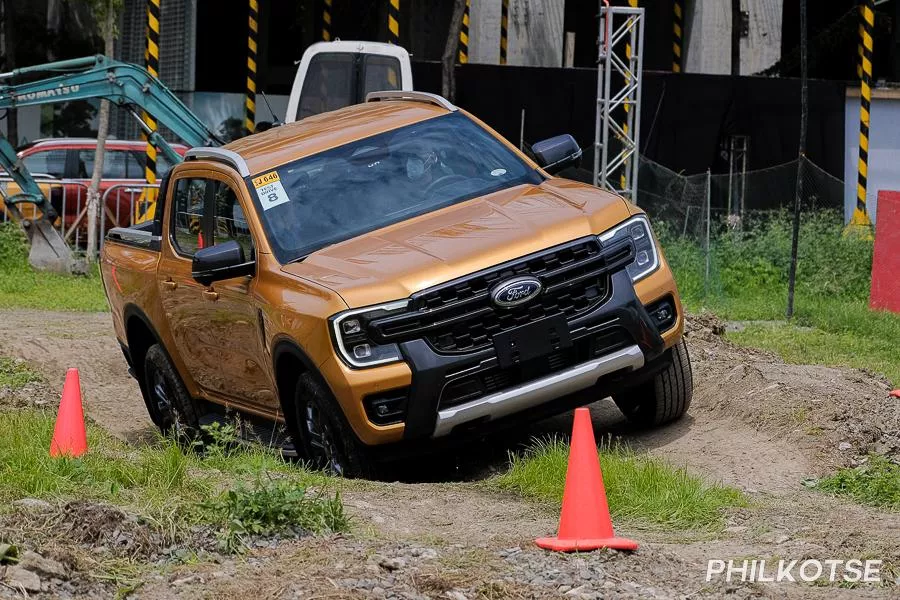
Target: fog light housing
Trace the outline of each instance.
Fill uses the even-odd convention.
[[[677,315],[674,300],[668,296],[648,306],[647,311],[657,328],[659,332],[663,332],[671,328],[675,323],[677,319]]]
[[[363,401],[368,420],[377,425],[388,425],[404,422],[408,403],[408,388],[401,388],[366,396]]]

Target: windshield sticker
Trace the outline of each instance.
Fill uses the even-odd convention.
[[[497,169],[492,170],[490,174],[495,177],[501,176],[506,174],[507,173],[506,169],[501,168],[497,168]]]
[[[252,182],[255,188],[264,211],[290,201],[281,181],[277,171],[273,171],[253,178]]]

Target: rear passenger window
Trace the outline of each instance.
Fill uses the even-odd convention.
[[[220,244],[227,241],[234,240],[243,248],[246,260],[250,260],[253,255],[253,246],[248,224],[234,190],[227,184],[223,182],[209,182],[216,186],[214,200],[215,211],[214,222],[215,244]]]
[[[306,74],[301,92],[297,115],[299,119],[348,106],[355,103],[356,58],[352,55],[336,53],[319,53],[312,57]]]
[[[64,177],[67,151],[63,149],[42,151],[23,158],[23,162],[25,166],[32,175],[48,175],[59,178]]]
[[[191,256],[198,250],[206,246],[210,242],[203,239],[202,224],[207,187],[216,183],[205,179],[195,178],[193,179],[180,179],[176,183],[172,209],[173,213],[173,238],[176,249],[180,254]]]
[[[396,90],[400,89],[401,82],[400,65],[399,60],[393,57],[381,55],[366,55],[364,61],[364,88],[362,98],[371,91]]]

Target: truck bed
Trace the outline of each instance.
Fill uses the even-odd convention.
[[[141,307],[143,313],[159,313],[161,307],[157,283],[157,265],[160,257],[161,237],[154,234],[154,222],[148,222],[132,227],[114,228],[108,231],[105,242],[101,251],[100,266],[101,274],[110,308],[117,337],[123,346],[127,345],[124,321],[128,306]]]

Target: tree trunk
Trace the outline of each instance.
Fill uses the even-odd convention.
[[[466,0],[454,0],[455,4],[451,18],[449,30],[444,52],[442,58],[442,95],[452,102],[455,101],[455,64],[457,56],[459,37],[465,10]]]
[[[5,60],[5,64],[3,66],[5,71],[12,71],[15,67],[15,50],[16,46],[14,22],[14,10],[12,4],[13,0],[5,0],[3,9],[4,45],[3,52]],[[13,147],[17,147],[19,143],[17,109],[11,107],[7,112],[6,120],[7,124],[7,138]]]
[[[99,218],[104,218],[100,209],[100,198],[99,189],[104,163],[106,139],[108,135],[110,108],[109,102],[103,99],[100,105],[96,151],[91,181],[87,196],[88,203],[87,208],[88,231],[87,240],[87,262],[93,262],[96,258],[98,247],[98,232]],[[104,54],[112,59],[114,51],[115,13],[112,0],[110,0],[106,15],[106,21],[103,25],[104,47]]]

